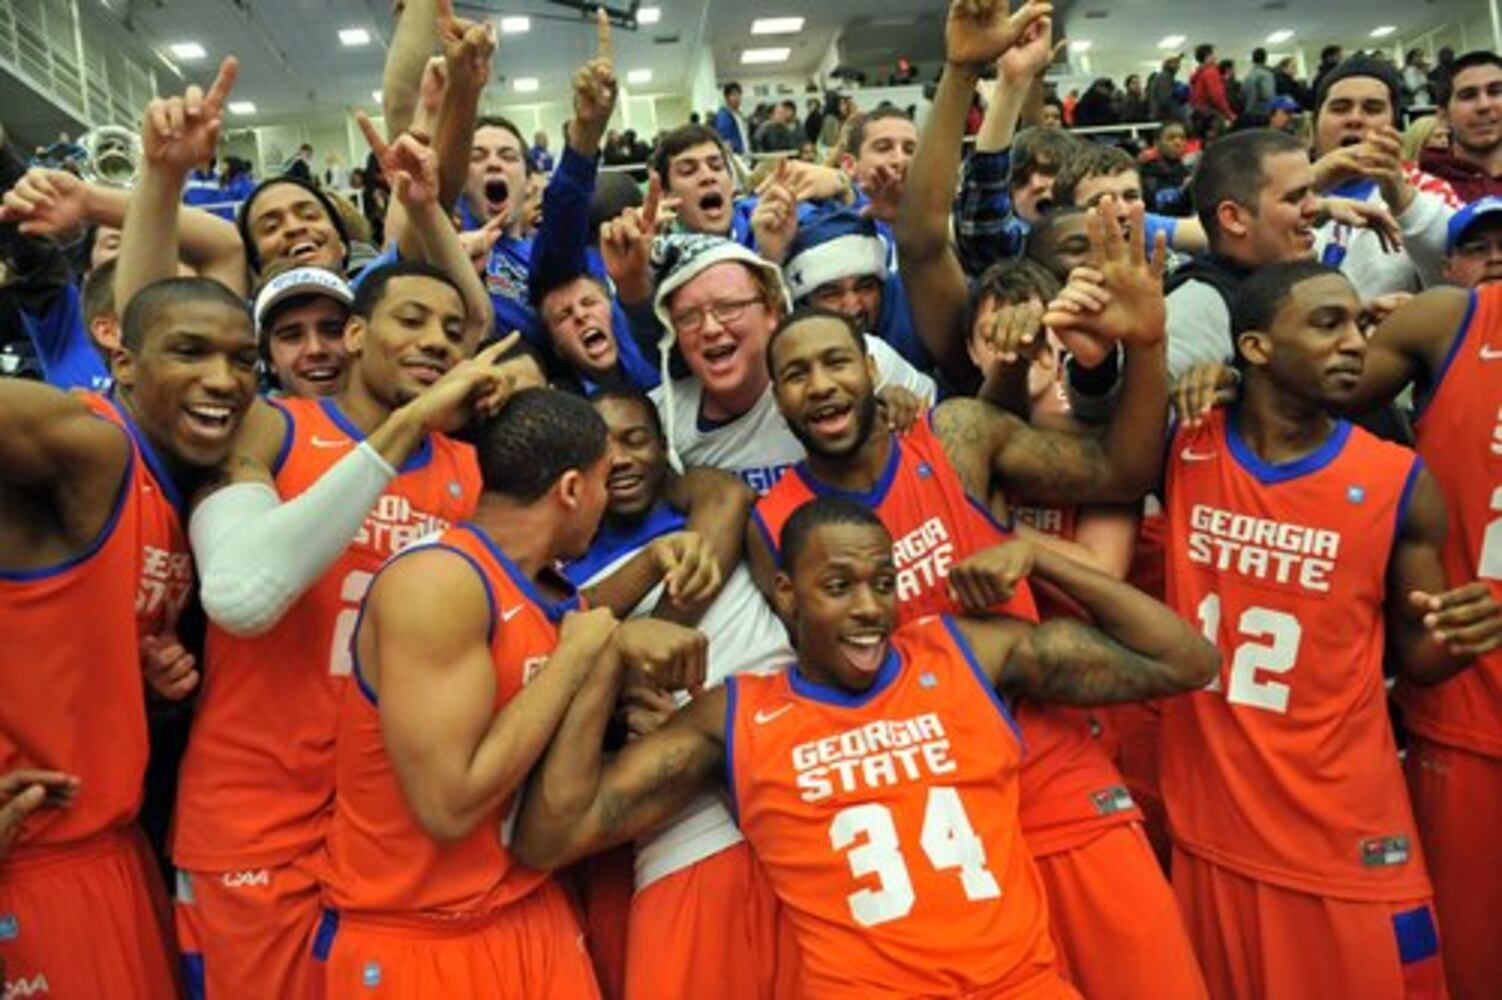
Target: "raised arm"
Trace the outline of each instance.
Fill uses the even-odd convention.
[[[1048,47],[1051,4],[1028,2],[1009,17],[1006,2],[958,0],[951,5],[946,25],[946,64],[913,159],[898,212],[896,230],[901,274],[920,341],[955,384],[975,384],[974,371],[964,347],[963,314],[970,289],[950,238],[949,219],[961,159],[965,117],[983,67],[1017,44]]]
[[[607,765],[602,758],[603,731],[616,702],[616,685],[592,684],[575,701],[530,785],[513,835],[512,850],[523,863],[537,869],[554,869],[613,845],[627,842],[668,822],[697,796],[717,784],[724,759],[726,696],[723,686],[704,692],[656,732],[632,742]]]
[[[493,321],[492,302],[453,225],[442,208],[439,200],[436,156],[431,149],[410,135],[404,135],[388,146],[363,112],[357,112],[356,120],[392,185],[394,199],[404,207],[409,238],[421,249],[421,258],[443,270],[458,286],[466,308],[465,325],[470,336],[480,339],[490,331]],[[417,247],[406,246],[403,255],[413,255]]]
[[[438,158],[440,202],[446,211],[452,209],[464,186],[468,171],[479,104],[484,88],[489,81],[496,42],[492,25],[456,17],[451,0],[437,0],[437,19],[438,35],[447,68],[448,84],[444,90],[433,139]]]
[[[422,828],[437,841],[452,842],[463,838],[516,791],[541,756],[570,703],[593,669],[612,669],[601,655],[617,622],[606,610],[567,616],[547,667],[496,712],[490,629],[505,629],[506,623],[493,620],[482,579],[467,561],[442,548],[404,556],[377,576],[366,600],[364,629],[357,637],[361,666],[378,693],[382,732],[402,794]]]
[[[224,106],[239,71],[236,58],[227,57],[207,93],[196,85],[189,86],[182,97],[158,98],[148,104],[142,130],[144,164],[141,176],[131,194],[124,215],[119,261],[115,281],[115,302],[121,316],[135,293],[155,281],[176,276],[181,248],[194,244],[193,255],[200,257],[200,274],[217,279],[242,295],[248,290],[244,247],[233,225],[202,212],[184,212],[180,204],[183,186],[190,170],[213,157],[219,138]],[[105,195],[108,202],[122,195]]]
[[[1389,563],[1386,617],[1388,644],[1401,676],[1420,685],[1440,683],[1471,664],[1475,657],[1502,646],[1502,613],[1486,581],[1471,581],[1451,588],[1440,556],[1446,533],[1446,515],[1442,493],[1426,469],[1416,469],[1409,499]]]
[[[1076,705],[1097,705],[1156,698],[1193,690],[1210,682],[1219,668],[1220,652],[1172,610],[1129,585],[1051,551],[1020,541],[990,550],[989,566],[967,561],[967,573],[954,584],[975,592],[965,603],[991,598],[991,605],[1006,597],[1021,579],[1028,576],[1057,588],[1092,617],[1094,626],[1064,616],[1033,626],[1011,619],[985,620],[960,619],[959,626],[975,649],[981,666],[1002,691],[1041,700]]]
[[[382,92],[383,116],[390,138],[407,131],[411,125],[417,105],[420,80],[429,57],[438,50],[435,0],[400,0],[395,5],[395,28],[383,71]]]

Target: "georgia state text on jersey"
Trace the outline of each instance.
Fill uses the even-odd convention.
[[[1388,563],[1420,463],[1413,453],[1340,421],[1325,444],[1299,460],[1275,466],[1261,461],[1235,430],[1234,412],[1216,410],[1200,427],[1180,430],[1173,441],[1167,476],[1169,605],[1199,625],[1224,654],[1220,675],[1205,690],[1163,702],[1162,781],[1173,837],[1182,849],[1250,877],[1316,895],[1367,901],[1403,901],[1427,896],[1429,889],[1387,714],[1382,667]]]
[[[1017,809],[1021,742],[1014,723],[951,619],[934,617],[914,622],[892,633],[888,655],[869,691],[855,693],[826,688],[807,680],[794,668],[773,676],[739,676],[727,679],[727,767],[739,824],[794,922],[810,997],[843,998],[1020,994],[1056,979],[1043,886],[1018,830]]]
[[[440,435],[429,435],[388,485],[348,547],[266,634],[241,638],[210,624],[207,641],[205,678],[180,779],[173,857],[179,865],[204,872],[281,864],[319,844],[332,800],[335,729],[339,696],[351,671],[349,646],[360,603],[375,572],[386,558],[422,537],[469,516],[479,500],[480,476],[472,447]],[[283,457],[275,471],[277,492],[286,501],[302,494],[364,438],[332,400],[283,399],[275,403],[287,414],[289,426]]]

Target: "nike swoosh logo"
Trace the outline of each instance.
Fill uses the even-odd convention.
[[[1198,452],[1191,448],[1187,447],[1180,451],[1180,456],[1183,461],[1190,462],[1203,462],[1213,460],[1216,456],[1214,452]]]
[[[777,709],[769,712],[759,710],[755,713],[754,718],[755,723],[759,725],[768,723],[778,718],[793,708],[793,704],[789,703],[784,705]]]
[[[348,439],[335,439],[331,440],[314,435],[310,439],[311,444],[315,447],[329,449],[346,447],[353,443]]]
[[[503,609],[501,613],[501,618],[503,623],[511,620],[523,610],[524,606],[520,605],[507,609]]]
[[[1487,345],[1483,345],[1479,353],[1481,360],[1486,361],[1502,360],[1502,349],[1494,349]]]

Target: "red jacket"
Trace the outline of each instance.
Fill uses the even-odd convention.
[[[1229,102],[1223,78],[1217,65],[1213,63],[1207,63],[1196,70],[1191,79],[1190,90],[1190,106],[1197,110],[1217,112],[1229,120],[1234,119],[1236,115]]]
[[[1487,196],[1502,196],[1502,177],[1490,177],[1481,167],[1458,158],[1452,152],[1426,149],[1420,154],[1420,166],[1424,171],[1448,182],[1462,201],[1468,203]]]

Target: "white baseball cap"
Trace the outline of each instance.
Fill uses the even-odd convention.
[[[256,329],[261,330],[278,305],[292,298],[305,295],[321,295],[334,299],[347,307],[353,304],[354,294],[348,282],[336,272],[325,268],[309,266],[296,268],[284,272],[264,283],[256,295],[253,309]]]

